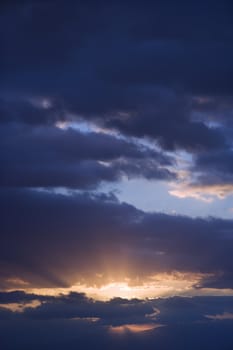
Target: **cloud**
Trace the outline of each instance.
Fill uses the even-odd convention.
[[[189,2],[188,6],[182,1],[174,5],[170,0],[166,6],[161,2],[147,2],[146,6],[140,2],[133,6],[130,1],[122,2],[111,1],[108,5],[104,2],[98,7],[91,0],[88,5],[83,0],[68,6],[62,0],[57,4],[27,1],[23,3],[6,6],[1,14],[1,27],[5,33],[3,44],[5,54],[1,57],[3,79],[0,88],[2,99],[2,121],[21,121],[33,124],[50,124],[60,119],[69,119],[71,113],[89,119],[94,119],[103,125],[110,125],[129,135],[153,137],[166,149],[182,148],[193,151],[222,147],[225,143],[225,136],[218,130],[214,130],[202,121],[193,121],[193,113],[198,109],[193,104],[193,97],[198,96],[221,100],[221,112],[232,93],[232,64],[233,52],[231,42],[233,35],[233,28],[231,19],[232,7],[228,1],[221,3],[212,1],[204,6],[198,2]],[[208,105],[208,117],[219,113],[219,104],[213,103]],[[26,104],[26,100],[35,101],[40,99],[50,101],[46,108],[40,108],[34,103]],[[122,115],[127,115],[127,119],[122,119]]]
[[[173,272],[202,274],[202,278],[198,283],[205,288],[232,288],[231,280],[228,276],[232,276],[232,220],[190,218],[179,216],[172,216],[156,213],[146,213],[124,203],[119,203],[113,196],[85,193],[75,194],[68,196],[47,192],[30,191],[23,190],[1,190],[1,201],[2,223],[4,230],[1,236],[1,264],[2,268],[1,285],[9,288],[12,280],[18,278],[29,284],[24,288],[41,287],[68,287],[76,283],[89,285],[104,284],[114,281],[122,282],[126,278],[139,284],[144,283],[156,274]],[[212,278],[215,282],[209,285]],[[18,288],[22,288],[21,282]]]
[[[204,123],[198,122],[192,122],[188,120],[187,115],[182,116],[183,112],[174,103],[170,103],[168,96],[165,103],[165,100],[162,105],[162,110],[159,110],[157,104],[151,112],[147,113],[147,111],[142,111],[125,120],[117,119],[110,121],[110,125],[117,127],[120,131],[129,135],[135,135],[138,137],[144,137],[146,136],[157,139],[160,145],[165,149],[173,151],[176,149],[185,149],[186,151],[193,152],[209,149],[223,148],[225,145],[224,135],[218,130],[214,130],[207,127]],[[192,112],[187,111],[188,114]]]
[[[206,315],[207,318],[214,320],[231,320],[233,319],[233,315],[232,313],[224,312],[223,314],[213,315]]]
[[[201,184],[203,183],[198,184],[198,180],[196,183],[183,183],[175,184],[173,183],[172,187],[173,187],[169,192],[170,194],[179,198],[185,198],[189,197],[206,202],[207,203],[211,203],[215,198],[222,199],[233,194],[233,185],[228,183],[216,184]]]
[[[118,181],[126,177],[169,181],[176,186],[171,193],[182,198],[188,196],[207,201],[232,194],[232,149],[233,38],[232,5],[230,1],[134,1],[101,1],[83,0],[71,2],[59,1],[3,1],[0,14],[1,47],[3,52],[0,58],[0,158],[1,165],[0,188],[1,233],[0,240],[0,336],[2,350],[26,349],[124,349],[174,349],[227,350],[232,347],[232,297],[189,297],[196,294],[232,294],[233,268],[233,221],[214,218],[203,219],[157,213],[147,213],[128,204],[119,202],[114,195],[97,192],[101,185]],[[116,298],[106,301],[93,299],[77,291],[82,286],[85,290],[127,286],[129,290],[157,288],[163,297],[175,294],[190,296],[139,300]],[[94,129],[83,132],[73,129],[80,121],[85,124],[92,123]],[[179,160],[180,150],[185,152]]]
[[[233,174],[232,157],[233,155],[231,147],[227,147],[222,149],[209,151],[198,154],[193,158],[193,162],[189,166],[184,178],[179,181],[172,184],[172,188],[169,193],[180,198],[191,197],[208,202],[212,202],[214,198],[223,199],[233,194]]]
[[[161,321],[164,325],[184,323],[193,323],[199,321],[205,321],[206,317],[211,319],[213,314],[213,320],[216,315],[224,316],[215,319],[230,319],[228,316],[232,314],[233,306],[232,297],[212,297],[208,296],[204,297],[177,297],[149,299],[130,299],[116,298],[106,301],[100,301],[89,298],[83,293],[72,292],[55,296],[35,294],[29,294],[18,291],[1,292],[0,296],[3,300],[3,304],[7,306],[7,303],[27,303],[28,301],[37,300],[42,302],[38,305],[26,307],[22,312],[17,311],[13,313],[9,310],[9,314],[16,318],[32,319],[36,320],[63,319],[91,321],[104,325],[119,326],[134,324],[144,326],[145,324],[157,326]],[[207,317],[204,313],[208,313],[210,317]],[[16,297],[20,295],[20,299]],[[0,304],[2,305],[2,299]]]
[[[21,290],[14,290],[16,291],[6,292],[0,292],[0,303],[1,305],[15,303],[21,304],[25,304],[32,301],[36,300],[43,301],[49,301],[55,299],[51,296],[46,296],[33,294],[27,293]]]
[[[221,150],[213,152],[209,152],[201,154],[196,158],[193,168],[198,174],[197,181],[204,187],[209,185],[210,186],[223,188],[223,194],[228,191],[224,191],[224,186],[231,188],[233,182],[233,178],[232,174],[233,172],[232,155],[232,151],[229,147],[228,149]],[[229,193],[233,192],[229,189]]]
[[[29,349],[34,343],[37,349],[48,349],[55,345],[57,349],[73,348],[82,345],[87,349],[97,348],[108,349],[110,345],[114,350],[120,347],[124,349],[139,349],[145,346],[149,349],[155,348],[159,349],[170,348],[174,343],[176,348],[183,349],[189,348],[194,349],[198,347],[204,350],[208,345],[213,343],[213,349],[218,349],[221,343],[222,349],[228,349],[232,341],[232,319],[227,316],[232,315],[233,305],[232,297],[215,297],[175,298],[144,300],[130,300],[118,298],[105,302],[95,301],[77,293],[71,293],[67,295],[60,295],[52,299],[44,300],[42,304],[32,308],[28,308],[21,312],[14,312],[1,308],[0,313],[0,335],[4,349],[13,349],[19,346]],[[156,319],[148,317],[147,311],[152,312],[155,308],[160,311],[156,313]],[[198,334],[203,336],[198,339]],[[12,338],[12,330],[15,334]],[[163,327],[160,326],[163,321]]]
[[[152,179],[168,180],[176,176],[167,167],[173,163],[172,158],[158,151],[153,150],[134,141],[121,139],[114,136],[98,132],[82,133],[76,130],[71,129],[65,130],[54,127],[40,127],[34,128],[24,125],[2,126],[0,129],[1,139],[0,143],[1,147],[0,155],[3,171],[0,177],[0,186],[27,187],[63,187],[86,188],[96,187],[101,181],[116,181],[122,178],[122,176],[137,177],[143,177]]]

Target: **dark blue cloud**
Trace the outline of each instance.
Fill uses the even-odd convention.
[[[93,132],[85,134],[71,129],[64,130],[54,127],[42,127],[32,128],[26,125],[3,125],[0,129],[1,138],[0,145],[0,160],[3,171],[0,176],[0,187],[49,187],[94,188],[104,181],[115,181],[120,180],[123,176],[136,177],[144,177],[150,179],[154,179],[167,180],[175,178],[175,174],[168,170],[167,167],[173,164],[172,158],[162,153],[141,145],[132,140],[126,140],[120,139],[114,136]]]
[[[195,288],[200,288],[211,281],[211,275],[214,282],[210,287],[219,288],[232,288],[233,267],[231,258],[232,252],[232,220],[214,219],[195,219],[179,216],[172,216],[156,213],[146,213],[124,203],[119,203],[114,196],[85,193],[66,196],[48,192],[29,191],[23,190],[1,190],[1,211],[2,215],[1,224],[3,228],[0,247],[1,263],[5,268],[1,275],[1,281],[2,287],[9,285],[8,279],[17,277],[27,281],[32,286],[54,286],[67,287],[78,281],[84,281],[88,284],[99,283],[96,278],[96,272],[104,275],[103,279],[108,276],[108,271],[114,271],[115,277],[125,272],[124,277],[129,277],[133,280],[145,281],[148,276],[161,272],[171,272],[176,271],[183,272],[203,273],[203,280]]]
[[[195,124],[191,117],[192,95],[222,96],[223,100],[232,94],[232,68],[233,52],[231,43],[233,35],[232,16],[232,6],[229,1],[199,2],[191,2],[187,5],[184,1],[172,2],[142,2],[120,1],[101,2],[98,6],[93,2],[78,1],[68,5],[63,1],[59,1],[55,6],[53,2],[32,1],[5,6],[1,14],[1,27],[4,32],[3,41],[4,54],[1,59],[3,79],[0,88],[3,99],[30,96],[47,96],[55,100],[58,107],[44,113],[32,113],[25,107],[18,107],[18,113],[3,111],[2,120],[10,119],[44,123],[53,121],[59,115],[67,119],[67,111],[71,111],[86,118],[95,118],[101,123],[114,126],[130,135],[147,135],[160,141],[163,147],[173,149],[177,147],[191,150],[224,146],[224,135],[211,129],[201,122]],[[118,117],[121,112],[129,113],[126,121]],[[161,89],[166,91],[161,101]],[[212,114],[217,111],[213,107]],[[172,94],[177,97],[171,98]]]
[[[34,345],[38,348],[48,349],[55,346],[59,349],[74,348],[81,346],[87,349],[97,348],[106,349],[110,346],[114,349],[120,348],[127,349],[140,349],[144,347],[151,349],[155,348],[160,349],[197,349],[218,349],[219,345],[223,349],[230,349],[232,342],[232,320],[230,319],[212,321],[207,315],[223,314],[227,310],[230,315],[233,309],[232,297],[211,297],[175,298],[148,300],[140,300],[114,299],[105,302],[95,301],[77,293],[72,293],[68,295],[61,295],[44,301],[42,305],[35,308],[27,308],[24,312],[18,313],[5,310],[0,310],[0,334],[4,349],[14,349],[18,347],[23,347],[27,349]],[[132,333],[128,331],[121,334],[111,333],[111,327],[129,324],[133,322],[138,325],[148,323],[156,325],[163,322],[163,327],[139,333]],[[156,308],[157,312],[156,319],[151,319],[149,315]],[[94,322],[90,321],[92,317],[98,317]],[[14,331],[14,338],[10,335]],[[11,294],[8,299],[13,299]]]

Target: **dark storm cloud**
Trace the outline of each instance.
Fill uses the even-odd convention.
[[[34,101],[27,98],[17,98],[13,97],[3,98],[0,99],[0,123],[9,123],[14,122],[30,124],[32,126],[47,124],[51,125],[58,121],[65,120],[64,112],[62,107],[56,100],[54,105],[52,105],[53,100],[50,105],[43,109],[43,99],[40,98]]]
[[[47,349],[56,346],[56,349],[74,349],[81,346],[87,349],[124,349],[128,350],[145,348],[150,349],[193,349],[208,349],[211,344],[211,349],[230,349],[232,342],[232,322],[230,318],[211,320],[211,316],[223,315],[227,311],[230,316],[233,309],[232,297],[217,297],[173,298],[149,300],[130,300],[117,298],[106,302],[95,301],[77,293],[71,293],[67,295],[60,295],[34,308],[28,308],[19,313],[10,311],[4,308],[0,309],[0,331],[1,341],[4,349],[14,349],[20,347],[26,348]],[[128,330],[120,334],[111,332],[112,327],[128,325],[133,319],[134,325],[149,324],[155,326],[163,322],[164,327],[140,333],[133,333]],[[156,317],[152,316],[156,309]],[[90,321],[95,317],[95,322]]]
[[[120,179],[123,175],[131,177],[143,177],[151,179],[170,179],[175,178],[175,175],[165,167],[173,164],[172,158],[129,140],[123,140],[106,134],[93,132],[85,134],[71,129],[63,130],[53,127],[42,127],[32,128],[26,125],[3,125],[0,129],[0,157],[2,169],[0,177],[0,186],[43,187],[53,187],[60,186],[80,188],[96,187],[102,181],[115,181]]]
[[[209,121],[220,123],[220,124],[225,122],[226,121],[230,122],[232,119],[233,100],[232,96],[205,96],[203,97],[197,97],[193,98],[192,105],[192,107],[195,112],[199,112],[199,117],[201,117],[201,113],[205,115],[206,113],[208,116]],[[225,132],[228,130],[224,130]],[[215,111],[214,113],[212,112]]]
[[[230,350],[232,346],[232,322],[205,323],[183,324],[160,328],[152,331],[135,334],[126,331],[124,335],[114,335],[105,328],[94,324],[70,321],[68,320],[36,321],[32,322],[27,320],[14,320],[10,322],[1,321],[1,344],[4,350],[14,350],[20,347],[26,350],[31,350],[32,348],[36,350],[48,350],[55,348],[58,350],[64,350],[68,349],[75,350],[78,348],[89,350],[95,349],[100,350],[117,350],[121,349],[126,350],[140,350],[145,348],[149,350],[157,349],[162,350],[166,349],[183,350],[189,349],[194,350],[198,349],[203,350],[209,349],[216,350]],[[11,336],[14,331],[14,337]]]
[[[84,320],[90,318],[94,318],[101,324],[114,326],[118,325],[131,324],[134,319],[135,324],[152,323],[165,325],[186,322],[191,323],[199,321],[207,321],[208,316],[222,315],[225,311],[230,315],[233,311],[233,297],[194,297],[190,298],[180,297],[176,297],[152,299],[132,299],[114,298],[108,301],[100,301],[89,298],[84,294],[80,293],[72,292],[68,294],[61,294],[57,296],[52,296],[29,294],[18,291],[10,292],[0,293],[0,297],[5,303],[2,310],[7,307],[7,299],[9,304],[13,302],[22,304],[32,300],[36,300],[41,301],[41,304],[36,306],[28,306],[21,312],[14,312],[15,317],[21,317],[37,320],[42,319],[46,320],[53,319],[72,319],[79,318]]]
[[[8,117],[6,112],[2,118],[39,122],[53,121],[61,110],[71,111],[89,118],[94,118],[104,124],[115,126],[125,133],[140,136],[146,135],[158,139],[163,147],[170,149],[177,147],[192,150],[206,148],[216,148],[224,145],[224,136],[218,131],[211,129],[201,122],[196,123],[191,120],[192,104],[192,95],[222,96],[223,99],[232,94],[233,29],[232,22],[232,5],[230,1],[182,2],[145,2],[117,1],[99,3],[80,1],[67,4],[63,1],[56,3],[35,1],[6,5],[1,14],[1,28],[4,32],[3,41],[4,54],[1,58],[3,78],[1,88],[3,97],[47,96],[57,101],[59,107],[55,114],[53,110],[31,117],[32,113],[19,111]],[[123,121],[120,112],[128,113],[128,119]],[[161,89],[166,91],[160,99]],[[176,95],[178,90],[178,97],[171,98],[171,94]],[[217,110],[213,106],[212,115]]]
[[[219,272],[214,276],[208,277],[203,280],[197,287],[198,288],[225,288],[226,284],[229,288],[233,289],[233,275],[232,271],[228,271],[230,272]]]
[[[224,191],[224,186],[232,186],[233,182],[233,153],[231,148],[225,148],[227,149],[218,150],[210,152],[204,152],[196,157],[193,165],[190,170],[196,175],[191,185],[198,186],[205,188],[207,186],[212,187],[216,186],[223,187],[223,196],[227,195],[227,191]]]
[[[78,194],[70,196],[57,195],[52,193],[46,192],[3,190],[1,194],[2,232],[0,250],[2,271],[1,276],[1,284],[2,288],[10,287],[12,279],[19,278],[29,283],[28,286],[58,286],[67,287],[77,282],[92,284],[101,284],[107,281],[111,276],[115,279],[128,277],[132,280],[145,281],[149,276],[162,272],[189,272],[206,274],[206,283],[208,284],[209,276],[213,276],[215,288],[232,288],[231,278],[233,269],[231,256],[233,248],[232,230],[233,224],[231,220],[211,219],[193,219],[186,217],[144,213],[127,204],[117,202],[115,198],[104,195]],[[99,273],[103,276],[98,279],[95,275]],[[205,275],[201,283],[205,284]]]
[[[232,175],[233,171],[233,153],[231,149],[227,149],[229,150],[225,150],[209,153],[205,153],[201,155],[197,158],[196,165],[197,169],[201,171],[202,170],[208,170],[211,172],[217,172],[228,175]]]
[[[146,315],[152,313],[153,313],[153,303],[147,303],[141,300],[127,300],[119,298],[104,302],[100,301],[95,301],[77,293],[73,292],[67,296],[56,297],[52,302],[45,302],[35,309],[29,308],[25,308],[24,315],[26,318],[37,319],[51,319],[58,318],[71,319],[76,317],[85,318],[91,317],[96,318],[100,318],[102,324],[120,325],[126,323],[130,323],[134,322],[139,324],[146,321]]]
[[[50,301],[44,302],[35,308],[27,307],[24,312],[25,318],[40,319],[44,319],[65,318],[69,319],[77,317],[84,318],[92,317],[99,318],[100,323],[113,326],[133,323],[140,324],[153,322],[156,324],[163,324],[188,323],[200,321],[206,321],[207,316],[211,316],[220,315],[227,311],[230,315],[233,311],[233,297],[196,297],[190,298],[180,297],[176,297],[161,299],[154,299],[146,300],[134,299],[130,300],[118,298],[111,299],[110,301],[95,301],[77,293],[70,293],[69,295],[56,297]]]
[[[18,290],[15,291],[7,292],[0,292],[0,303],[3,307],[4,304],[16,303],[21,304],[25,304],[32,301],[36,300],[41,301],[48,301],[53,300],[54,297],[50,296],[46,296],[26,293],[26,292]]]
[[[139,83],[143,80],[147,83],[153,82],[171,83],[190,86],[197,84],[203,90],[207,84],[210,89],[225,89],[230,84],[229,73],[233,74],[231,64],[233,31],[231,18],[232,12],[232,4],[228,1],[191,2],[187,5],[184,1],[175,3],[171,1],[165,2],[160,1],[155,3],[151,1],[131,3],[131,1],[109,2],[102,1],[98,5],[94,2],[79,1],[68,4],[61,0],[55,6],[53,2],[30,1],[6,8],[2,13],[2,28],[5,32],[4,45],[6,52],[4,56],[6,67],[14,67],[14,73],[25,71],[31,73],[38,71],[49,74],[47,67],[53,67],[53,75],[63,64],[74,63],[73,73],[79,74],[82,66],[91,68],[90,61],[93,65],[94,73],[98,73],[108,63],[106,70],[108,79],[115,75],[116,80],[128,80]],[[12,72],[5,72],[7,77],[12,77]],[[214,87],[210,79],[215,79]],[[95,53],[94,60],[90,53]],[[12,20],[16,26],[11,26]],[[64,76],[64,70],[60,75]],[[70,71],[66,72],[70,77]]]
[[[152,299],[132,299],[114,298],[108,301],[100,301],[89,298],[84,294],[80,293],[72,292],[68,294],[61,294],[57,296],[52,296],[29,294],[18,291],[0,293],[1,298],[5,303],[1,310],[4,311],[7,317],[7,299],[9,304],[13,302],[22,304],[32,300],[42,301],[40,305],[34,306],[28,306],[21,311],[9,312],[13,317],[18,318],[39,320],[60,319],[83,319],[84,321],[93,318],[98,324],[105,325],[117,326],[133,323],[138,324],[149,323],[169,325],[173,325],[177,323],[191,323],[199,321],[206,321],[212,317],[226,313],[231,316],[233,309],[233,297],[194,297],[190,298],[180,297],[176,297]]]
[[[111,120],[109,124],[116,127],[124,133],[131,135],[135,135],[138,137],[143,137],[148,136],[152,138],[157,138],[161,146],[166,149],[171,150],[178,148],[182,148],[190,152],[198,150],[225,148],[226,144],[224,137],[220,130],[208,128],[204,123],[198,122],[191,122],[182,117],[182,111],[179,116],[180,111],[174,103],[169,104],[169,100],[167,97],[167,104],[163,104],[162,108],[144,115],[143,112],[136,114],[133,118],[125,120]]]

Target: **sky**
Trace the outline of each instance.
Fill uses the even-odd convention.
[[[0,35],[1,45],[0,66],[0,213],[0,341],[3,350],[28,349],[117,349],[230,350],[233,346],[233,65],[233,3],[229,0],[155,0],[75,0],[2,0],[0,7]]]

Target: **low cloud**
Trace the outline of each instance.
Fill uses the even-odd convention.
[[[190,218],[181,216],[173,216],[157,213],[145,213],[125,203],[121,203],[113,196],[85,193],[66,195],[22,189],[23,190],[1,190],[1,202],[2,222],[4,230],[1,236],[1,285],[9,288],[12,283],[17,288],[17,280],[24,281],[24,289],[36,287],[58,287],[65,288],[77,283],[90,285],[111,283],[115,281],[122,282],[127,278],[138,283],[144,283],[157,274],[174,272],[200,274],[203,276],[194,283],[205,288],[218,288],[223,289],[232,288],[232,230],[233,224],[231,220]],[[19,282],[18,287],[22,289],[22,282]]]
[[[206,297],[157,299],[145,300],[131,300],[116,298],[106,302],[95,301],[77,293],[71,293],[67,295],[60,295],[56,297],[44,297],[42,304],[33,308],[27,308],[22,312],[13,312],[4,308],[0,308],[0,333],[2,344],[6,349],[13,349],[20,346],[29,349],[34,343],[37,349],[48,349],[55,345],[59,350],[68,347],[72,349],[81,345],[88,349],[96,348],[108,349],[110,345],[114,349],[121,347],[128,349],[140,349],[145,345],[148,349],[159,348],[157,349],[171,348],[173,344],[183,350],[188,347],[195,350],[198,344],[199,349],[204,350],[208,344],[213,343],[212,348],[217,350],[220,345],[227,350],[232,342],[232,320],[233,302],[232,297]],[[8,298],[12,301],[12,292]],[[198,339],[198,334],[203,336]],[[40,295],[34,296],[40,299]],[[157,310],[154,318],[155,309]],[[14,337],[11,336],[14,331]]]
[[[0,181],[0,187],[61,187],[85,189],[86,188],[95,188],[102,182],[113,182],[119,180],[124,176],[133,177],[140,177],[149,179],[166,180],[175,178],[175,174],[167,168],[173,164],[172,158],[160,152],[139,144],[135,141],[121,139],[114,136],[96,132],[84,133],[72,129],[64,130],[54,127],[42,127],[34,128],[24,125],[15,125],[13,126],[2,126],[0,129],[1,139],[0,143],[1,147],[0,156],[3,171],[1,172]]]

